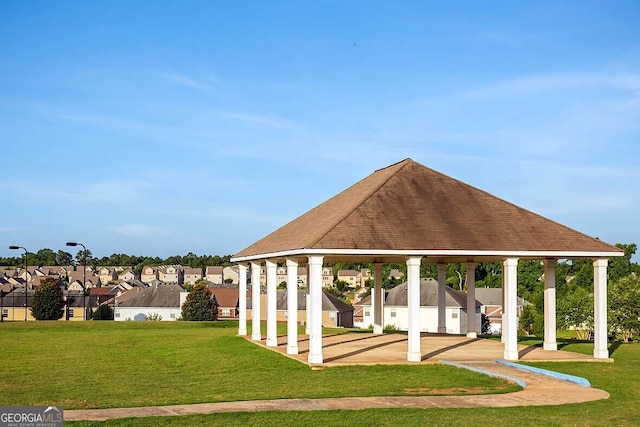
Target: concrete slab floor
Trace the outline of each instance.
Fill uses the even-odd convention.
[[[379,335],[361,332],[342,334],[328,334],[323,336],[323,350],[324,366],[388,364],[410,364],[416,362],[407,362],[407,335],[399,333],[390,333]],[[422,363],[437,363],[441,360],[458,361],[492,361],[498,359],[503,359],[504,345],[498,340],[479,338],[470,338],[458,335],[423,333],[421,337]],[[612,361],[612,359],[594,359],[593,356],[559,350],[550,351],[534,346],[518,345],[520,361]],[[287,355],[287,335],[280,335],[278,339],[278,347],[266,347],[265,341],[252,341],[259,345],[300,361],[307,364],[309,339],[308,335],[298,335],[298,355]]]

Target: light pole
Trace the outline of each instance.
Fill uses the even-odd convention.
[[[27,261],[27,250],[26,248],[21,246],[12,245],[8,247],[10,248],[8,249],[13,250],[24,249],[25,263],[25,285],[24,289],[25,295],[25,319],[24,317],[25,323],[27,320],[27,289],[28,281],[27,276],[28,278]]]
[[[74,242],[66,242],[66,246],[76,247],[74,246],[82,246],[84,251],[83,262],[83,281],[82,285],[83,293],[83,319],[85,322],[87,317],[86,314],[86,259],[87,251],[86,247],[82,243]]]

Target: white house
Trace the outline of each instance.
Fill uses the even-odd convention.
[[[160,284],[145,288],[141,288],[137,287],[126,292],[116,298],[114,317],[114,321],[123,321],[127,320],[138,321],[143,321],[150,317],[159,316],[161,321],[175,321],[181,317],[181,309],[188,293],[179,285]]]
[[[407,283],[403,283],[388,291],[383,304],[383,326],[392,326],[400,330],[407,331],[409,326],[407,300]],[[420,331],[438,333],[438,284],[436,280],[421,278],[420,283],[420,304],[419,317]],[[467,334],[467,294],[445,286],[446,296],[446,329],[448,334]],[[373,324],[373,313],[369,297],[357,304],[356,315],[358,321],[355,325],[366,328]],[[472,312],[476,317],[477,333],[480,333],[481,321],[480,304],[476,302],[476,306],[472,308]],[[358,314],[358,309],[363,310]]]

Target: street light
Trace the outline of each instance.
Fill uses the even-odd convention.
[[[66,242],[66,246],[76,247],[74,246],[82,246],[84,251],[83,262],[83,281],[82,285],[83,293],[83,320],[86,321],[86,287],[85,289],[86,283],[86,259],[87,251],[86,247],[82,243],[74,242]]]
[[[25,263],[25,285],[24,289],[25,295],[25,319],[24,317],[25,323],[27,320],[27,289],[28,281],[27,276],[28,278],[27,261],[27,250],[26,248],[21,246],[12,245],[8,247],[10,248],[8,249],[13,250],[24,249]]]

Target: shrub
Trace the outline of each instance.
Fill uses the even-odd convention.
[[[182,319],[186,321],[204,321],[217,320],[217,311],[218,305],[212,297],[211,291],[203,284],[197,284],[194,288],[187,296],[186,300],[183,304],[182,309]]]
[[[97,307],[97,308],[93,313],[93,317],[91,317],[95,320],[114,320],[114,312],[112,308],[108,305],[106,304],[102,304]]]

